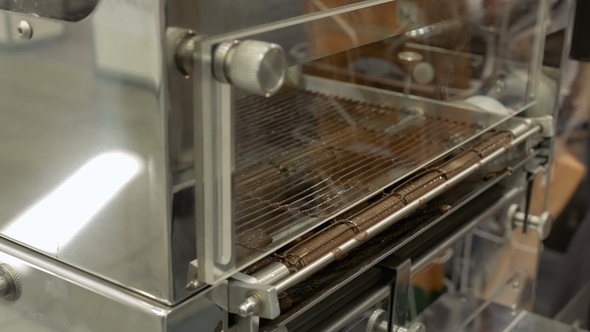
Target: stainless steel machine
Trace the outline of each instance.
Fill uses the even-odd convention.
[[[568,47],[569,27],[561,26],[563,52],[551,65],[544,56],[544,43],[553,0],[476,1],[452,0],[292,0],[286,1],[194,0],[90,0],[0,1],[0,296],[0,331],[457,331],[516,328],[542,319],[530,313],[540,241],[550,229],[551,215],[529,209],[531,179],[550,174],[555,112],[559,94],[561,61]],[[440,276],[431,283],[444,282],[444,294],[418,309],[417,286],[430,271]],[[561,1],[562,10],[572,12],[570,1]]]

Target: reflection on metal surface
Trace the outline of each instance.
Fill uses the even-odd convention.
[[[128,2],[122,2],[116,6],[105,6],[101,4],[100,8],[93,16],[92,23],[93,27],[92,38],[95,45],[94,50],[94,59],[97,69],[102,76],[130,81],[136,84],[157,88],[162,84],[162,71],[163,45],[161,40],[153,37],[161,33],[160,27],[154,22],[159,19],[153,7],[158,3],[146,1],[135,4]],[[113,21],[126,22],[115,29],[112,25]],[[122,48],[126,49],[126,52],[115,51]]]
[[[27,17],[19,15],[14,15],[0,11],[0,46],[30,45],[33,43],[54,41],[65,33],[65,25],[63,22],[47,20],[34,17]]]
[[[94,9],[99,1],[100,0],[47,0],[43,1],[35,0],[19,0],[17,1],[0,1],[0,10],[4,10],[9,11],[26,14],[38,17],[42,17],[67,21],[78,21],[88,16]]]
[[[161,1],[138,1],[101,0],[93,13],[76,24],[0,11],[0,169],[4,170],[0,176],[0,234],[6,238],[5,230],[14,227],[12,234],[22,234],[24,239],[9,237],[30,249],[55,251],[57,243],[70,236],[66,244],[60,246],[57,259],[147,296],[168,303],[177,303],[192,293],[185,290],[188,261],[195,258],[196,235],[190,221],[192,217],[192,189],[173,193],[171,184],[176,178],[179,155],[171,129],[175,123],[186,123],[187,96],[191,93],[182,94],[178,104],[170,106],[165,63],[165,20]],[[121,188],[113,199],[97,211],[90,221],[77,231],[66,229],[63,235],[53,229],[42,236],[41,231],[60,226],[55,220],[39,226],[38,235],[26,234],[24,227],[15,226],[13,222],[54,191],[83,164],[104,153],[113,151],[127,151],[142,165],[133,179]],[[33,27],[34,33],[30,40],[24,41],[18,37],[17,24],[24,19]],[[70,216],[76,206],[71,204],[63,213]],[[80,6],[86,1],[73,1]]]
[[[58,255],[60,247],[64,245],[102,208],[134,177],[139,173],[142,167],[141,161],[129,153],[121,152],[104,153],[88,162],[58,187],[21,215],[10,222],[4,234],[24,242],[34,244],[38,249]]]
[[[63,332],[67,331],[94,332],[134,331],[153,332],[213,331],[223,317],[223,312],[205,297],[207,292],[196,295],[182,304],[172,308],[146,298],[50,258],[0,238],[0,262],[8,262],[19,275],[23,285],[21,298],[13,304],[0,300],[0,331],[5,332]]]
[[[10,265],[2,263],[0,266],[0,298],[10,302],[14,302],[20,298],[22,294],[22,283],[19,275]]]

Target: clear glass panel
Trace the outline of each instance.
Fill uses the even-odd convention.
[[[212,282],[274,251],[303,233],[336,216],[522,110],[534,101],[534,78],[539,70],[542,25],[537,23],[544,1],[497,2],[492,6],[474,9],[462,1],[371,1],[310,14],[303,17],[208,39],[201,44],[202,62],[199,92],[202,105],[197,111],[197,150],[202,149],[197,161],[197,178],[203,179],[198,221],[200,226],[199,264],[202,280]],[[247,39],[277,43],[286,51],[290,65],[287,82],[280,92],[271,97],[253,96],[216,81],[212,76],[210,60],[213,48],[221,42]],[[512,36],[519,36],[521,42],[515,44]]]
[[[443,294],[454,289],[450,282],[446,277],[443,264],[439,263],[433,263],[412,276],[411,287],[411,292],[409,300],[409,319],[414,318],[423,312]]]
[[[468,294],[457,293],[457,292],[444,294],[431,306],[422,313],[418,318],[426,327],[427,331],[432,332],[455,331],[459,332],[478,331],[509,331],[504,329],[511,325],[515,318],[523,310],[516,308],[512,308],[500,305],[495,301],[499,296],[513,289],[513,284],[518,282],[521,278],[523,272],[521,271],[509,277],[489,298],[484,299]]]
[[[525,234],[520,226],[507,232],[505,236],[499,237],[490,229],[479,229],[475,231],[473,236],[467,239],[467,243],[464,250],[471,246],[471,257],[465,258],[466,250],[460,262],[463,266],[460,290],[465,293],[472,294],[484,299],[491,298],[495,293],[494,302],[505,306],[533,310],[534,294],[538,264],[538,257],[541,243],[537,231],[529,229]],[[500,293],[496,293],[510,277],[519,274],[519,279],[514,288]]]
[[[520,227],[508,230],[504,228],[501,217],[489,220],[455,246],[453,258],[445,264],[445,272],[441,273],[442,265],[434,265],[413,277],[412,281],[415,291],[413,310],[411,310],[412,318],[425,324],[428,331],[503,331],[524,310],[533,310],[540,242],[537,231],[529,230],[525,234]],[[425,300],[423,294],[435,294]]]

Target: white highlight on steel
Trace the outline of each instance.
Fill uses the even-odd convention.
[[[90,160],[53,191],[48,194],[11,222],[4,234],[18,241],[27,243],[42,251],[55,253],[70,240],[133,178],[139,173],[143,165],[140,159],[129,153],[116,151],[102,154]]]

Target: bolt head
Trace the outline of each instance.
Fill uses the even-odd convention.
[[[22,20],[18,23],[17,28],[17,32],[20,38],[24,40],[28,40],[32,38],[33,34],[33,30],[31,26],[27,21],[23,20]]]
[[[260,300],[257,296],[248,296],[244,301],[238,308],[238,315],[245,318],[259,313],[260,312],[262,308],[262,304]]]
[[[520,283],[519,281],[515,281],[512,286],[515,291],[518,291],[520,288]]]

